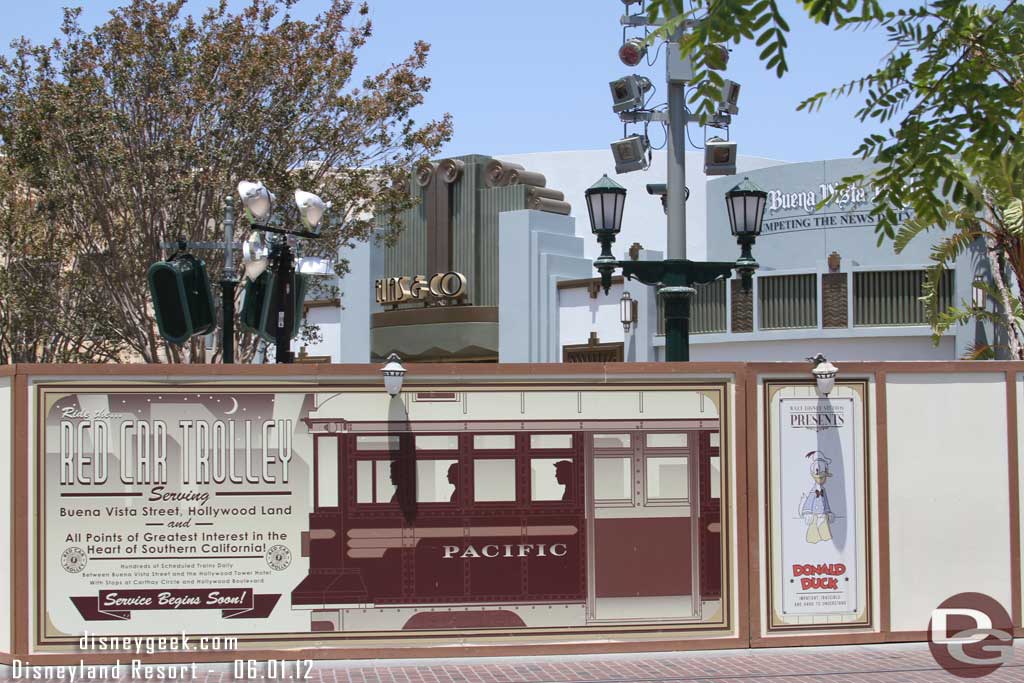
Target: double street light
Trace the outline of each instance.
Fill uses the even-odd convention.
[[[296,265],[291,240],[297,237],[319,239],[321,222],[330,205],[314,194],[300,190],[295,190],[294,197],[299,227],[286,227],[286,222],[296,216],[274,211],[275,195],[260,182],[243,181],[238,184],[238,192],[245,212],[254,229],[268,233],[268,250],[264,253],[254,245],[250,245],[251,250],[247,255],[247,272],[257,275],[268,267],[273,275],[273,291],[265,293],[269,298],[265,305],[272,318],[277,363],[292,363],[295,355],[289,350],[295,324],[296,308]],[[298,274],[324,272],[329,263],[322,259],[299,259]]]
[[[720,278],[730,278],[734,270],[740,275],[744,289],[750,290],[752,276],[758,265],[752,254],[752,247],[761,230],[767,194],[746,178],[725,195],[731,230],[741,248],[740,257],[734,262],[701,262],[684,259],[671,259],[660,261],[617,261],[610,250],[621,229],[627,189],[605,175],[585,192],[592,231],[601,246],[601,253],[593,264],[600,274],[602,287],[606,294],[610,291],[612,275],[618,268],[626,279],[636,279],[647,285],[658,287],[658,295],[663,297],[666,335],[666,361],[689,361],[689,324],[691,300],[696,291],[693,286],[708,283]]]

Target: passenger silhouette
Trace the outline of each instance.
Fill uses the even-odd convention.
[[[390,501],[392,503],[399,503],[399,491],[401,487],[400,481],[401,479],[401,472],[400,463],[396,460],[392,460],[390,463],[390,470],[389,474],[391,483],[394,487],[394,491]]]
[[[573,494],[572,487],[574,478],[573,475],[573,463],[568,460],[563,460],[555,463],[556,475],[556,481],[565,487],[562,498],[563,501],[569,501],[573,499]]]
[[[447,472],[447,481],[454,486],[450,499],[450,502],[458,502],[458,490],[459,484],[458,479],[459,467],[457,461],[456,463],[452,463]]]

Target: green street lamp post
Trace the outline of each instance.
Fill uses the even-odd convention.
[[[767,194],[746,178],[725,194],[731,230],[741,248],[740,257],[734,262],[701,262],[684,259],[669,259],[661,261],[618,261],[611,252],[611,246],[621,228],[626,189],[605,175],[585,192],[592,230],[601,247],[601,253],[593,264],[599,273],[605,294],[610,291],[612,274],[618,269],[626,279],[636,279],[647,285],[657,287],[664,304],[667,361],[689,361],[689,322],[692,296],[696,293],[694,285],[709,283],[720,278],[730,278],[734,270],[741,276],[744,289],[750,290],[753,275],[758,265],[751,252],[756,237],[760,234]]]

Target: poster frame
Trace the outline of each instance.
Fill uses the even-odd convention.
[[[860,444],[859,454],[863,461],[863,480],[858,482],[864,497],[858,502],[864,509],[863,528],[865,533],[857,539],[864,551],[863,561],[858,560],[858,565],[863,565],[862,590],[864,604],[863,617],[857,620],[828,623],[785,623],[775,608],[783,602],[781,585],[776,582],[774,553],[776,520],[774,506],[773,475],[772,464],[776,440],[778,436],[775,420],[777,415],[773,410],[773,401],[777,393],[785,389],[817,386],[815,380],[774,380],[764,379],[763,384],[763,409],[762,418],[764,427],[763,458],[764,477],[761,492],[764,497],[765,523],[763,527],[763,550],[766,556],[764,578],[766,582],[764,613],[767,634],[797,631],[804,633],[874,629],[874,565],[872,491],[870,484],[872,479],[872,450],[868,427],[872,418],[869,396],[869,381],[865,379],[836,381],[836,387],[850,388],[860,400],[860,415],[857,415],[857,402],[854,400],[854,411],[861,422],[854,435]]]

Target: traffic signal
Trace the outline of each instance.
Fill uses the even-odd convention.
[[[241,325],[269,343],[275,343],[278,314],[281,310],[276,301],[276,290],[277,276],[272,270],[266,270],[255,279],[248,282],[245,289],[245,296],[240,317]],[[308,283],[308,277],[299,273],[293,273],[292,299],[293,323],[288,339],[294,339],[301,329],[302,309]]]
[[[173,344],[182,344],[195,334],[208,334],[216,328],[216,317],[211,288],[204,261],[187,254],[179,254],[166,261],[159,261],[150,266],[147,276],[159,332],[164,339]]]

